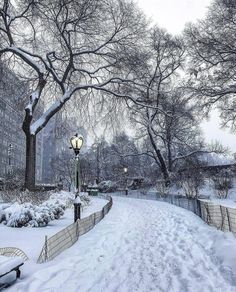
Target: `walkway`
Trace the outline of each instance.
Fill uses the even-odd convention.
[[[83,292],[87,291],[94,292],[147,292],[151,291],[176,292],[213,292],[222,291],[227,292],[236,291],[236,282],[230,270],[221,266],[220,261],[216,254],[215,247],[224,238],[224,234],[206,225],[196,216],[190,212],[166,203],[126,198],[115,197],[113,208],[103,221],[96,226],[92,231],[80,238],[79,242],[52,262],[40,266],[40,270],[27,279],[23,279],[16,285],[12,287],[12,291],[44,292]]]

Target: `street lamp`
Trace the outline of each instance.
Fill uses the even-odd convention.
[[[71,143],[71,147],[74,151],[76,156],[77,157],[80,152],[81,148],[83,144],[83,137],[81,135],[75,134],[72,138],[71,136],[70,143]]]
[[[128,168],[126,167],[123,168],[123,169],[125,177],[125,193],[126,197],[128,194],[127,179],[128,172]]]
[[[76,134],[70,139],[71,147],[75,153],[76,166],[75,167],[75,179],[76,193],[76,197],[79,194],[80,190],[80,180],[79,173],[80,169],[79,160],[79,155],[81,148],[83,144],[83,137],[80,135]]]
[[[83,144],[83,137],[80,135],[76,134],[70,139],[71,147],[74,151],[75,155],[75,181],[76,191],[74,205],[74,222],[78,221],[76,220],[79,219],[80,219],[80,212],[81,202],[79,197],[80,189],[80,174],[79,155],[81,148]]]

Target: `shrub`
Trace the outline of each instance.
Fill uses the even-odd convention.
[[[52,220],[59,219],[63,214],[73,195],[66,193],[62,192],[58,194],[52,194],[50,198],[46,201],[38,206],[31,203],[27,203],[19,204],[19,202],[16,202],[10,205],[8,204],[0,204],[0,223],[3,223],[11,227],[24,227],[22,226],[39,227],[45,226]]]
[[[187,198],[195,198],[199,196],[199,190],[204,184],[204,176],[199,167],[194,167],[186,171],[176,174],[174,180],[177,186],[182,188]]]
[[[81,192],[80,194],[81,204],[82,202],[82,207],[86,206],[90,204],[91,200],[87,192]]]
[[[160,194],[161,198],[162,197],[166,196],[169,192],[169,186],[166,186],[166,181],[163,179],[159,179],[161,180],[157,180],[156,185],[157,193]]]
[[[116,191],[118,187],[116,183],[108,180],[109,181],[103,181],[98,184],[98,188],[100,192],[114,192]]]
[[[233,187],[233,176],[232,171],[223,169],[212,178],[214,183],[214,187],[216,191],[217,189],[217,194],[219,198],[223,199],[227,198],[229,190],[230,189]]]
[[[0,196],[2,200],[3,201],[8,203],[17,202],[21,204],[28,202],[32,203],[33,204],[38,205],[45,201],[46,200],[52,195],[52,191],[44,192],[40,191],[34,192],[27,191],[29,190],[24,191],[17,189],[13,189],[15,190],[5,190],[0,192]]]

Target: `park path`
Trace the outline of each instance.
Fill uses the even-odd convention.
[[[114,204],[109,214],[89,233],[81,237],[77,243],[53,261],[41,266],[39,271],[22,280],[9,290],[27,292],[83,292],[87,291],[94,292],[133,292],[137,291],[142,292],[150,291],[177,292],[200,291],[213,292],[222,291],[227,292],[236,291],[236,283],[231,270],[221,266],[221,262],[217,255],[214,247],[217,240],[221,240],[224,234],[206,225],[198,217],[186,210],[161,202],[114,197]]]

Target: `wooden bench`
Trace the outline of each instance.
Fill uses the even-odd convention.
[[[0,256],[0,289],[7,287],[13,283],[19,278],[21,273],[20,268],[24,263],[23,262],[22,258],[18,257],[12,257]],[[13,272],[17,273],[16,274],[13,280],[9,281],[6,277],[6,279],[1,279],[4,277],[12,273]]]

